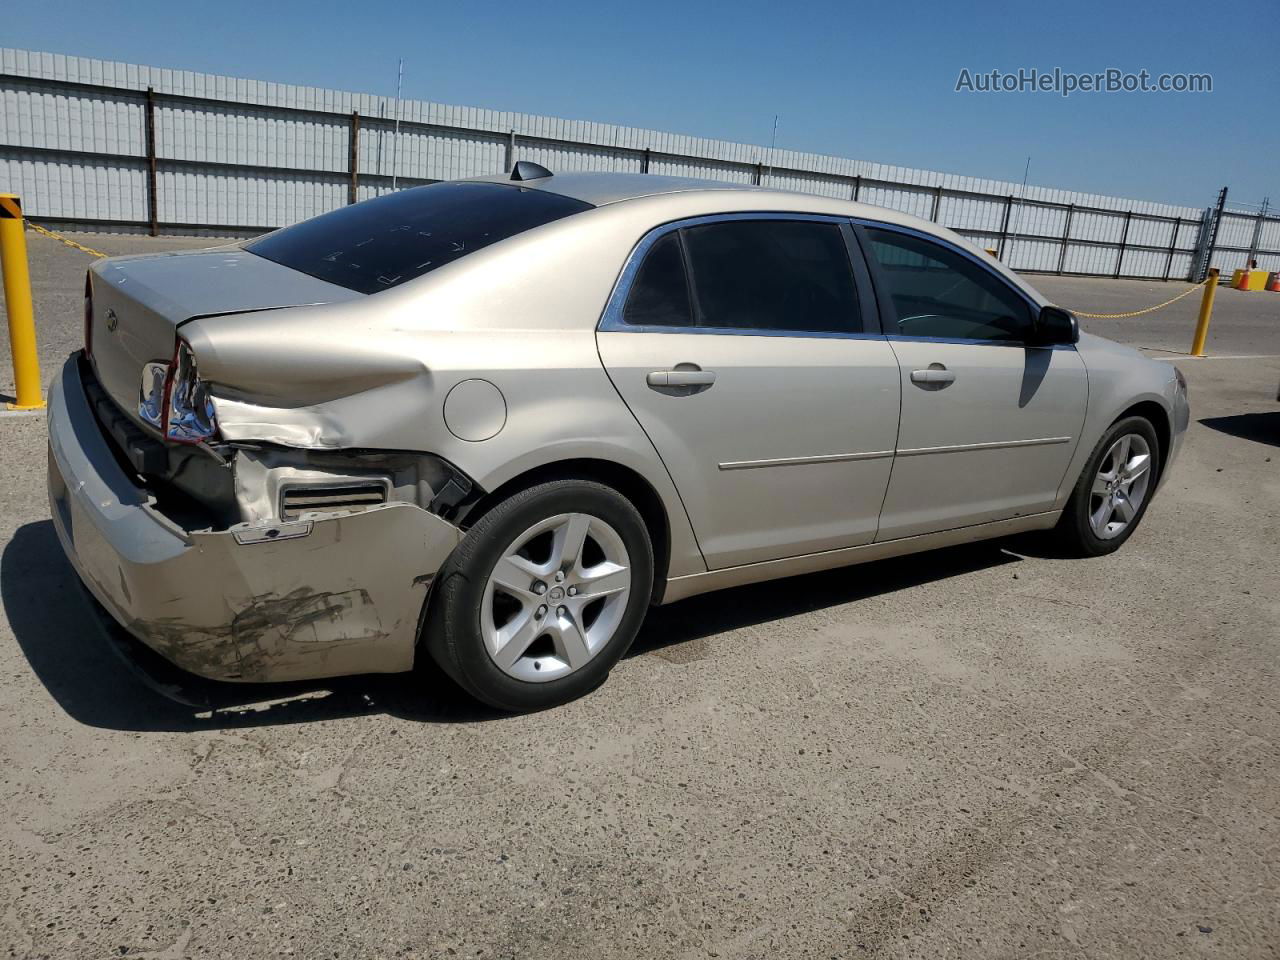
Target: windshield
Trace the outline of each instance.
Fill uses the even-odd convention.
[[[592,208],[591,204],[555,193],[495,183],[447,182],[394,192],[365,202],[347,206],[274,232],[246,244],[247,251],[306,274],[368,295],[409,281],[486,246],[547,223]]]

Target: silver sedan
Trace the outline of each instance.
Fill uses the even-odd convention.
[[[50,395],[50,501],[60,541],[90,592],[134,637],[184,670],[223,681],[269,681],[406,670],[427,654],[474,696],[505,710],[535,709],[577,697],[597,686],[630,645],[649,607],[703,592],[1025,531],[1049,531],[1083,557],[1113,552],[1133,534],[1177,453],[1189,418],[1185,384],[1174,368],[1078,330],[1075,319],[964,239],[934,224],[876,207],[778,191],[644,175],[560,175],[520,162],[511,176],[445,183],[384,195],[245,242],[203,251],[101,260],[90,270],[85,289],[85,348],[67,361]]]

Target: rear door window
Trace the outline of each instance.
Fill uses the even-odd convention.
[[[403,190],[339,209],[268,234],[245,245],[249,252],[303,273],[368,295],[416,278],[489,245],[550,222],[592,208],[592,204],[550,192],[497,183],[449,182]]]
[[[624,323],[634,326],[682,327],[691,325],[691,310],[686,273],[678,232],[669,232],[656,241],[645,257],[630,289],[623,315]]]
[[[855,333],[863,331],[848,249],[838,224],[816,221],[767,219],[763,220],[731,220],[686,228],[682,231],[693,282],[694,306],[698,325],[715,328],[788,333]]]

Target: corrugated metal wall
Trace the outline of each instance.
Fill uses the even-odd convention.
[[[1205,210],[1017,184],[613,125],[414,101],[400,104],[401,134],[394,136],[395,103],[391,98],[0,48],[0,190],[20,193],[31,218],[99,226],[258,230],[292,223],[347,203],[352,191],[352,138],[356,136],[354,198],[365,199],[390,189],[394,172],[400,186],[504,171],[514,159],[530,159],[557,171],[642,171],[762,184],[827,196],[856,199],[938,221],[991,248],[1017,270],[1183,278],[1198,264]],[[1218,244],[1249,247],[1253,220],[1239,228],[1226,216]],[[149,205],[148,88],[154,117],[155,210]],[[1280,226],[1269,224],[1263,249],[1280,247]]]

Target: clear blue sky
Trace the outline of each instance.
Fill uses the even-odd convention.
[[[1019,182],[1030,154],[1032,183],[1169,202],[1207,206],[1224,183],[1236,201],[1280,203],[1280,58],[1276,51],[1280,6],[1275,0],[1233,9],[1186,2],[1147,3],[761,2],[742,0],[717,5],[661,0],[621,4],[559,0],[515,4],[294,0],[221,0],[217,3],[45,0],[7,5],[0,43],[11,46],[262,79],[378,93],[394,93],[396,58],[405,57],[405,97],[626,124],[766,144],[776,112],[780,147]],[[1078,94],[1066,100],[1052,93],[959,94],[953,91],[959,72],[1055,67],[1085,73],[1116,67],[1129,71],[1211,73],[1211,94]]]

